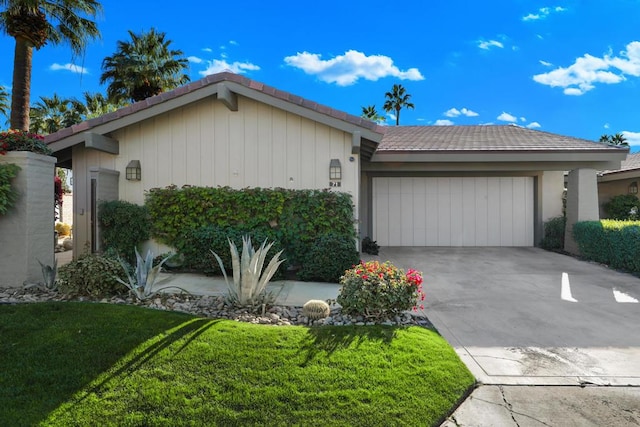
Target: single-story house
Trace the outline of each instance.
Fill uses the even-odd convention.
[[[604,217],[605,213],[603,207],[612,197],[617,195],[632,194],[638,196],[638,187],[640,183],[640,152],[633,154],[628,154],[625,160],[622,161],[620,168],[613,170],[607,170],[601,171],[598,175],[598,194],[600,209],[600,215]]]
[[[59,165],[74,169],[74,238],[77,248],[99,249],[99,230],[96,224],[96,204],[99,200],[120,199],[142,204],[147,189],[176,185],[326,189],[348,192],[353,198],[359,235],[371,237],[383,246],[533,246],[542,238],[544,221],[562,213],[563,171],[575,171],[575,193],[581,204],[586,200],[597,200],[595,170],[617,169],[629,150],[515,126],[382,126],[232,73],[219,73],[49,135],[45,139],[57,157]]]

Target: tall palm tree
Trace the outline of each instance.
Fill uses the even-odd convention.
[[[376,109],[375,105],[371,105],[364,107],[360,107],[362,108],[362,112],[361,117],[375,122],[380,123],[385,121],[385,118],[378,113]]]
[[[93,19],[103,9],[97,0],[0,0],[0,8],[4,9],[0,14],[0,30],[15,39],[13,79],[11,97],[10,125],[12,129],[29,130],[30,91],[33,48],[39,49],[48,43],[55,45],[65,43],[70,46],[73,54],[80,54],[90,40],[101,36]]]
[[[107,95],[110,102],[115,103],[123,101],[140,101],[189,82],[189,76],[183,73],[188,67],[188,60],[184,58],[182,51],[170,49],[171,40],[165,39],[166,35],[164,32],[157,32],[153,27],[149,32],[137,34],[130,30],[128,32],[132,41],[118,41],[116,53],[103,59],[102,68],[103,72],[100,78],[100,84],[108,82]]]
[[[382,108],[387,112],[395,111],[396,120],[396,126],[399,125],[400,119],[400,112],[402,108],[414,109],[414,104],[408,101],[411,97],[411,95],[407,93],[405,88],[401,85],[397,84],[394,84],[391,91],[385,93],[386,100]]]
[[[75,99],[64,99],[55,94],[51,97],[40,97],[40,100],[31,109],[31,115],[30,132],[48,134],[84,121],[83,120],[86,114],[86,107],[79,101]]]

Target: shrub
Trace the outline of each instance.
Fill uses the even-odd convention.
[[[306,281],[316,280],[328,282],[338,282],[346,270],[350,268],[359,261],[359,255],[352,237],[334,234],[326,234],[313,242],[306,254],[303,261],[302,267],[298,274],[299,279]]]
[[[541,243],[541,247],[548,250],[564,250],[564,243],[566,223],[566,217],[562,216],[557,216],[544,223],[544,235]]]
[[[268,254],[272,256],[283,249],[281,244],[277,240],[275,232],[269,228],[251,229],[244,229],[229,226],[225,227],[211,225],[192,230],[187,230],[181,238],[177,239],[176,249],[183,260],[183,266],[209,274],[221,274],[220,268],[211,252],[218,253],[226,270],[232,270],[232,258],[229,249],[229,239],[237,246],[241,246],[243,242],[242,237],[246,235],[256,242],[261,242],[268,240],[274,242]]]
[[[377,243],[377,242],[368,237],[364,237],[362,241],[362,252],[367,254],[374,255],[378,255],[380,246]]]
[[[16,177],[20,167],[14,164],[0,164],[0,215],[5,215],[13,205],[18,195],[16,190],[11,185],[11,180]]]
[[[112,201],[104,201],[99,204],[98,213],[98,219],[100,226],[101,233],[100,234],[104,251],[111,251],[124,258],[130,263],[134,263],[136,259],[134,249],[150,237],[150,221],[148,211],[146,207],[123,201],[116,200]]]
[[[629,194],[622,195],[618,195],[611,198],[611,200],[605,203],[603,207],[606,213],[608,219],[621,220],[635,220],[640,218],[640,200],[635,195]]]
[[[362,315],[369,318],[381,319],[390,317],[412,308],[417,309],[416,304],[420,301],[420,309],[424,308],[421,302],[425,299],[422,290],[422,277],[421,273],[411,269],[406,273],[388,262],[382,264],[377,261],[361,262],[346,272],[340,281],[342,287],[336,301],[342,306],[342,312],[353,315]]]
[[[125,293],[127,289],[115,279],[127,280],[127,276],[119,262],[115,259],[102,256],[98,254],[88,254],[82,256],[77,260],[58,268],[59,288],[60,292],[73,295],[78,295],[94,297],[108,297]]]
[[[69,236],[71,233],[71,227],[69,224],[61,222],[57,222],[55,225],[55,229],[61,237],[62,236]]]
[[[627,221],[604,220],[600,221],[589,221],[579,222],[574,225],[573,233],[581,255],[587,259],[608,265],[614,268],[636,273],[640,273],[640,259],[638,255],[640,251],[640,221]]]

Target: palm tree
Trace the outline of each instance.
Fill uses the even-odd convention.
[[[0,6],[5,8],[0,14],[0,30],[4,32],[15,39],[13,78],[11,97],[10,125],[12,129],[29,130],[30,91],[33,48],[39,49],[47,43],[55,45],[65,43],[69,45],[74,55],[82,53],[88,41],[99,37],[100,33],[95,22],[91,20],[103,9],[97,0],[0,0]]]
[[[396,126],[399,125],[400,115],[401,108],[414,109],[414,104],[409,102],[411,95],[406,93],[406,89],[402,85],[394,84],[392,90],[392,91],[384,93],[386,100],[382,108],[387,112],[395,111],[396,121]]]
[[[116,104],[110,103],[106,97],[101,93],[97,93],[93,94],[89,92],[83,92],[84,104],[83,102],[84,110],[84,118],[85,120],[101,116],[114,111],[127,104],[123,102]]]
[[[0,86],[0,115],[4,115],[7,119],[9,115],[9,104],[8,102],[9,96],[4,86]]]
[[[621,133],[617,133],[611,137],[611,141],[614,145],[623,146],[629,146],[628,142],[627,142],[625,137]]]
[[[604,143],[615,145],[628,147],[629,145],[624,135],[620,133],[616,133],[615,135],[610,135],[604,134],[599,138],[599,142]]]
[[[75,99],[66,99],[60,98],[56,93],[51,97],[40,97],[40,100],[31,109],[31,118],[30,131],[36,133],[41,133],[48,134],[73,125],[82,122],[86,114],[86,108],[82,103]]]
[[[168,48],[172,41],[164,39],[167,35],[163,32],[157,32],[152,28],[149,32],[137,34],[129,30],[131,41],[117,41],[117,51],[103,60],[102,66],[103,72],[100,78],[100,84],[108,82],[107,95],[110,102],[115,103],[123,101],[140,101],[187,83],[190,79],[183,71],[188,68],[188,60],[183,57],[183,51]]]
[[[385,121],[385,118],[378,113],[376,109],[375,105],[371,105],[364,107],[360,107],[362,108],[362,112],[361,117],[375,122],[380,123]]]

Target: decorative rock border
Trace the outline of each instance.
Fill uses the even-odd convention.
[[[355,325],[359,326],[380,324],[389,326],[396,325],[416,325],[433,328],[431,322],[426,318],[410,312],[406,312],[391,319],[386,319],[376,322],[368,320],[361,316],[352,316],[340,313],[340,308],[333,308],[328,318],[310,321],[302,312],[302,307],[273,306],[258,315],[245,309],[241,309],[228,305],[223,296],[204,296],[185,294],[160,294],[154,298],[144,301],[139,301],[130,295],[99,299],[94,299],[87,297],[75,297],[54,292],[49,292],[38,289],[0,288],[0,304],[12,304],[31,303],[51,301],[85,301],[99,303],[124,304],[146,307],[152,309],[181,312],[209,318],[221,318],[257,324],[264,324],[285,326],[290,325],[311,325],[315,326],[328,325]]]

